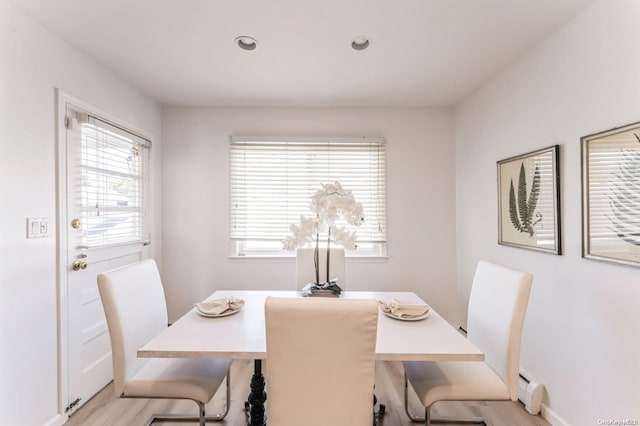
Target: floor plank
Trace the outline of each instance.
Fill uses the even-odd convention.
[[[198,406],[192,401],[172,400],[116,399],[113,390],[113,384],[109,384],[75,413],[67,422],[67,426],[84,426],[88,425],[121,426],[142,425],[152,413],[179,413],[196,415]],[[526,412],[520,403],[502,402],[441,402],[434,407],[434,415],[460,415],[485,416],[496,426],[549,426],[547,422],[539,416],[533,416]],[[376,395],[379,401],[386,405],[386,413],[379,426],[402,426],[417,425],[410,421],[404,413],[403,400],[403,381],[402,364],[398,362],[378,362],[376,366]],[[253,369],[253,363],[249,361],[236,361],[232,365],[231,403],[229,413],[225,420],[214,424],[229,426],[246,426],[246,417],[244,410],[244,402],[249,392],[249,382]],[[224,393],[222,389],[207,406],[207,413],[213,413],[224,411]],[[415,396],[410,392],[410,409],[416,413],[422,413],[423,409]],[[184,425],[186,423],[165,422],[157,424],[168,426]]]

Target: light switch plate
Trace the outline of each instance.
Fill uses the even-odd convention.
[[[27,237],[28,239],[49,237],[49,231],[48,218],[42,217],[36,217],[34,218],[27,218]]]

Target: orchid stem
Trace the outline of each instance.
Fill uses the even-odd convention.
[[[328,230],[327,246],[326,257],[326,276],[327,284],[330,280],[330,252],[331,232],[331,227],[329,227]]]
[[[316,236],[316,244],[314,252],[314,262],[316,278],[316,284],[320,284],[319,275],[319,233],[317,233]]]

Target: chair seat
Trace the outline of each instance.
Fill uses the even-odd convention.
[[[223,381],[230,367],[231,360],[227,359],[158,359],[154,358],[145,363],[125,384],[122,397],[167,398],[191,399],[205,404],[210,401]]]
[[[407,378],[424,406],[428,407],[438,401],[451,400],[455,401],[470,400],[510,400],[509,388],[496,373],[483,361],[461,362],[430,362],[408,361],[403,363]]]

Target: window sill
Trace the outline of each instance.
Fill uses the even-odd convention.
[[[274,261],[277,263],[282,262],[284,263],[295,262],[295,256],[260,255],[240,256],[228,256],[228,259],[232,261],[252,261],[256,262],[265,261]],[[386,262],[390,258],[388,255],[382,256],[376,256],[373,255],[369,256],[346,256],[344,260],[348,263],[365,263]]]

